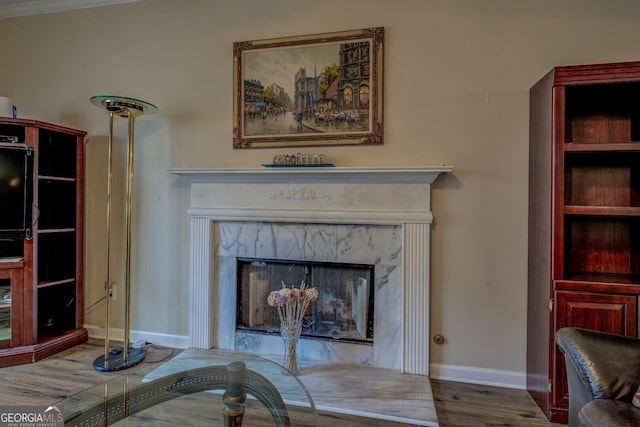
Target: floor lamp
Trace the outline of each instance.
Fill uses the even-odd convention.
[[[106,331],[105,338],[104,354],[96,359],[93,364],[93,368],[98,371],[107,372],[125,369],[140,363],[144,358],[144,350],[140,349],[130,348],[131,283],[131,243],[133,191],[134,147],[135,121],[138,116],[155,113],[159,110],[154,105],[144,101],[127,97],[98,95],[90,98],[90,102],[95,106],[106,109],[109,113],[108,179],[107,188],[107,235],[106,239],[107,249],[107,273],[105,298],[106,304],[105,327]],[[111,289],[110,248],[112,185],[113,141],[113,124],[115,116],[128,118],[127,167],[126,200],[125,206],[126,214],[125,218],[126,236],[125,267],[125,310],[124,343],[123,347],[110,348],[110,293]]]

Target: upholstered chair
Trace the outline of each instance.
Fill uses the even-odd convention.
[[[640,409],[632,406],[632,400],[640,384],[640,340],[633,338],[594,331],[580,328],[567,327],[556,331],[555,339],[565,357],[569,396],[569,427],[622,426],[640,426]]]

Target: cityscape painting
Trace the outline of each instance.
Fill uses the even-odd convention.
[[[356,144],[383,144],[382,104],[383,76],[382,70],[384,28],[378,27],[367,29],[265,40],[234,42],[234,148],[243,148]]]

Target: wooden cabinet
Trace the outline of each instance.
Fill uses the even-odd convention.
[[[637,299],[635,295],[612,294],[593,292],[569,291],[556,291],[554,299],[556,329],[568,326],[605,331],[621,335],[637,336]],[[569,403],[568,398],[568,387],[565,373],[565,365],[564,358],[556,347],[553,355],[554,365],[554,372],[559,373],[554,376],[551,399],[553,406],[559,408],[567,408]]]
[[[551,421],[566,423],[568,401],[563,357],[554,342],[554,332],[563,326],[575,326],[638,337],[638,296],[640,292],[640,102],[640,62],[556,67],[530,90],[529,258],[528,271],[527,389]]]
[[[87,332],[83,327],[83,208],[84,142],[85,132],[56,125],[32,120],[0,118],[0,152],[25,149],[28,157],[24,187],[24,229],[5,227],[0,223],[0,322],[0,333],[2,333],[2,291],[10,289],[11,304],[4,309],[10,312],[9,332],[5,331],[6,339],[0,334],[0,367],[17,364],[33,362],[87,340]],[[3,184],[0,175],[0,191]]]
[[[22,342],[22,332],[21,328],[22,310],[22,301],[18,298],[12,296],[19,295],[22,285],[23,266],[21,262],[0,262],[0,349],[9,348],[18,345]]]

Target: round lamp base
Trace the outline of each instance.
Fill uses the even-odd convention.
[[[108,359],[103,355],[94,360],[93,366],[94,370],[101,372],[112,372],[126,369],[136,365],[144,360],[145,354],[144,350],[131,348],[126,356],[121,348],[118,348],[110,350],[110,354]]]

